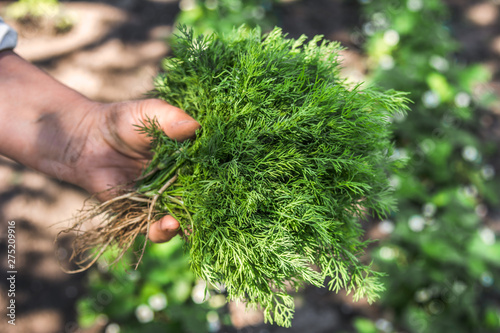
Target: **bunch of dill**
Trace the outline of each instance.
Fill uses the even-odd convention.
[[[169,213],[178,220],[185,233],[193,270],[197,276],[214,285],[223,284],[230,299],[243,299],[250,305],[263,307],[266,321],[289,327],[293,315],[294,303],[289,291],[308,283],[320,287],[326,282],[331,290],[354,291],[354,298],[366,297],[372,302],[381,288],[376,272],[358,260],[366,244],[360,239],[362,234],[358,219],[370,213],[381,217],[395,207],[386,173],[398,165],[391,159],[390,122],[393,113],[406,109],[404,95],[396,92],[380,92],[374,89],[348,85],[339,75],[339,43],[324,41],[320,35],[306,43],[306,37],[287,39],[278,28],[263,37],[259,29],[250,30],[241,28],[226,36],[195,36],[188,28],[182,28],[172,47],[174,56],[163,61],[164,73],[157,77],[154,95],[186,111],[201,123],[196,140],[179,143],[168,138],[152,119],[140,129],[151,136],[154,156],[134,192],[129,195],[137,212],[146,222]],[[116,222],[130,217],[131,209],[123,213],[115,210],[108,214]],[[121,244],[120,235],[113,235],[113,241]],[[144,223],[138,223],[135,230],[144,229]],[[141,203],[138,197],[147,198],[149,203]]]
[[[181,146],[169,139],[155,127],[143,128],[153,137],[155,157],[146,173],[161,165],[161,171],[141,181],[137,191],[146,192],[159,188],[174,175],[178,175],[177,185],[163,192],[158,202],[165,213],[173,214],[189,232],[188,243],[193,270],[198,276],[211,283],[220,282],[225,284],[230,299],[244,298],[251,304],[259,304],[265,309],[266,319],[288,326],[293,313],[293,299],[287,292],[287,287],[298,288],[306,282],[320,287],[328,277],[330,290],[353,289],[356,297],[365,296],[371,301],[381,288],[371,270],[357,259],[365,244],[360,241],[361,232],[357,219],[368,212],[383,215],[393,208],[386,171],[393,167],[389,127],[391,114],[405,108],[405,99],[401,94],[393,92],[382,93],[348,86],[339,76],[339,44],[324,41],[319,35],[305,44],[305,35],[297,40],[284,38],[280,29],[275,29],[263,38],[259,30],[240,29],[228,36],[195,36],[188,29],[182,29],[173,47],[174,57],[163,61],[165,73],[157,77],[155,95],[184,110],[200,122],[202,128],[195,141]]]

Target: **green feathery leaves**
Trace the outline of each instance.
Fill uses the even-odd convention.
[[[209,284],[224,283],[229,299],[244,299],[252,306],[263,306],[266,321],[289,327],[293,314],[294,304],[288,290],[300,288],[306,283],[322,287],[326,278],[329,289],[353,291],[355,298],[366,297],[373,302],[382,288],[375,272],[358,260],[366,244],[360,240],[362,231],[357,220],[369,213],[382,217],[395,207],[386,173],[399,165],[391,159],[392,149],[389,127],[392,115],[405,110],[407,100],[402,93],[350,86],[339,76],[339,43],[324,41],[320,35],[307,42],[305,35],[297,40],[287,39],[277,27],[263,38],[259,29],[251,30],[241,28],[226,36],[195,36],[191,30],[182,26],[173,48],[174,57],[164,60],[165,73],[157,77],[154,95],[184,110],[201,123],[196,140],[180,143],[170,140],[153,121],[141,128],[152,137],[154,157],[138,187],[139,193],[154,196],[173,175],[178,175],[176,182],[165,190],[157,202],[157,208],[164,214],[172,214],[186,231],[192,270]]]

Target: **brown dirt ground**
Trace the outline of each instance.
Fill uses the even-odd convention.
[[[18,53],[42,68],[62,82],[93,99],[108,102],[141,98],[152,86],[152,78],[157,72],[160,61],[169,51],[164,39],[171,33],[174,19],[179,10],[177,0],[109,0],[103,2],[64,2],[64,9],[76,22],[74,28],[66,34],[55,34],[51,28],[11,23],[20,33]],[[52,243],[59,227],[49,225],[69,219],[82,205],[88,194],[73,186],[65,184],[3,158],[0,162],[0,230],[7,230],[6,221],[15,220],[17,228],[17,327],[8,326],[5,319],[0,320],[0,332],[34,332],[38,333],[83,332],[76,324],[75,300],[84,292],[83,281],[85,274],[67,275],[60,270],[58,260],[67,259],[67,243],[57,247]],[[344,53],[345,74],[356,80],[362,79],[365,69],[364,59],[358,42],[352,33],[360,23],[359,6],[355,0],[287,0],[279,8],[280,25],[292,36],[324,34],[327,38],[340,41],[350,49]],[[491,71],[495,80],[485,88],[500,93],[500,1],[445,0],[452,9],[452,25],[456,36],[462,41],[464,46],[460,56],[465,62],[483,62]],[[331,332],[338,329],[348,329],[345,323],[357,310],[367,311],[363,304],[352,306],[345,296],[336,296],[319,289],[308,289],[300,298],[294,326],[289,332]],[[233,316],[242,332],[282,332],[286,329],[258,325],[259,317],[253,321],[247,316]],[[493,109],[493,113],[485,113],[485,131],[500,143],[499,109]],[[6,304],[5,261],[1,259],[0,308],[5,309]],[[5,233],[1,231],[0,252],[6,253]],[[8,3],[0,1],[0,13]],[[372,308],[371,315],[376,317],[378,309]]]

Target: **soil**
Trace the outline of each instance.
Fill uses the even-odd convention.
[[[94,100],[110,102],[141,98],[152,88],[152,79],[158,71],[161,59],[170,52],[164,40],[170,35],[180,5],[176,0],[109,0],[100,2],[63,2],[63,8],[73,20],[75,26],[67,33],[56,33],[49,22],[44,24],[8,22],[21,34],[16,52],[42,68],[57,79]],[[15,329],[3,319],[0,323],[0,332],[23,332],[44,333],[67,332],[97,332],[103,329],[98,325],[90,330],[79,330],[76,320],[75,302],[84,291],[83,284],[85,273],[68,275],[60,271],[59,260],[67,259],[67,244],[54,245],[53,241],[61,225],[48,226],[69,219],[81,207],[88,194],[73,186],[47,177],[2,157],[0,161],[0,228],[7,231],[7,221],[15,220],[17,236],[16,268],[18,272],[16,284],[17,319]],[[366,68],[360,43],[355,32],[360,30],[361,19],[358,0],[286,0],[278,8],[279,25],[292,36],[324,34],[329,39],[341,41],[348,49],[344,54],[344,73],[356,82],[362,79]],[[465,62],[483,63],[491,70],[493,81],[484,87],[500,96],[500,1],[446,0],[452,10],[450,21],[452,33],[462,42],[463,47],[458,57]],[[329,332],[341,330],[350,331],[349,318],[359,312],[376,319],[379,309],[360,303],[353,303],[344,295],[337,295],[312,287],[302,294],[293,325],[287,332]],[[260,324],[261,316],[244,316],[233,306],[233,319],[240,332],[284,332],[285,329]],[[500,143],[499,106],[482,113],[485,135]],[[7,304],[6,262],[2,259],[0,266],[2,276],[0,284],[0,307],[4,310]],[[5,232],[1,231],[0,253],[7,252]],[[8,3],[0,1],[0,14]],[[500,158],[492,163],[500,170]],[[237,330],[228,328],[227,332]]]

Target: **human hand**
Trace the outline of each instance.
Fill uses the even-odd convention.
[[[93,102],[75,91],[55,80],[47,74],[20,57],[12,51],[1,51],[0,56],[0,126],[0,154],[15,160],[22,164],[49,175],[84,188],[101,200],[109,200],[112,193],[106,189],[133,182],[139,175],[150,157],[149,139],[137,131],[134,125],[139,125],[148,118],[156,118],[162,128],[169,137],[181,141],[193,137],[200,125],[183,111],[162,101],[153,99],[138,101],[106,104]],[[175,236],[179,227],[178,222],[169,215],[151,225],[148,237],[154,242],[165,242]]]
[[[65,169],[66,181],[73,183],[95,194],[98,199],[104,201],[112,198],[112,192],[107,189],[129,184],[139,177],[151,156],[150,147],[150,139],[138,131],[134,125],[142,125],[148,119],[156,118],[161,127],[170,138],[181,141],[195,137],[195,132],[200,126],[198,122],[180,109],[160,100],[151,99],[139,101],[107,104],[91,103],[86,114],[81,121],[80,130],[70,134],[73,138],[69,140],[70,147],[64,150],[65,154],[61,159],[66,165],[75,171],[69,173]],[[179,229],[179,223],[171,216],[167,215],[151,225],[148,237],[154,242],[166,242],[176,235]]]

